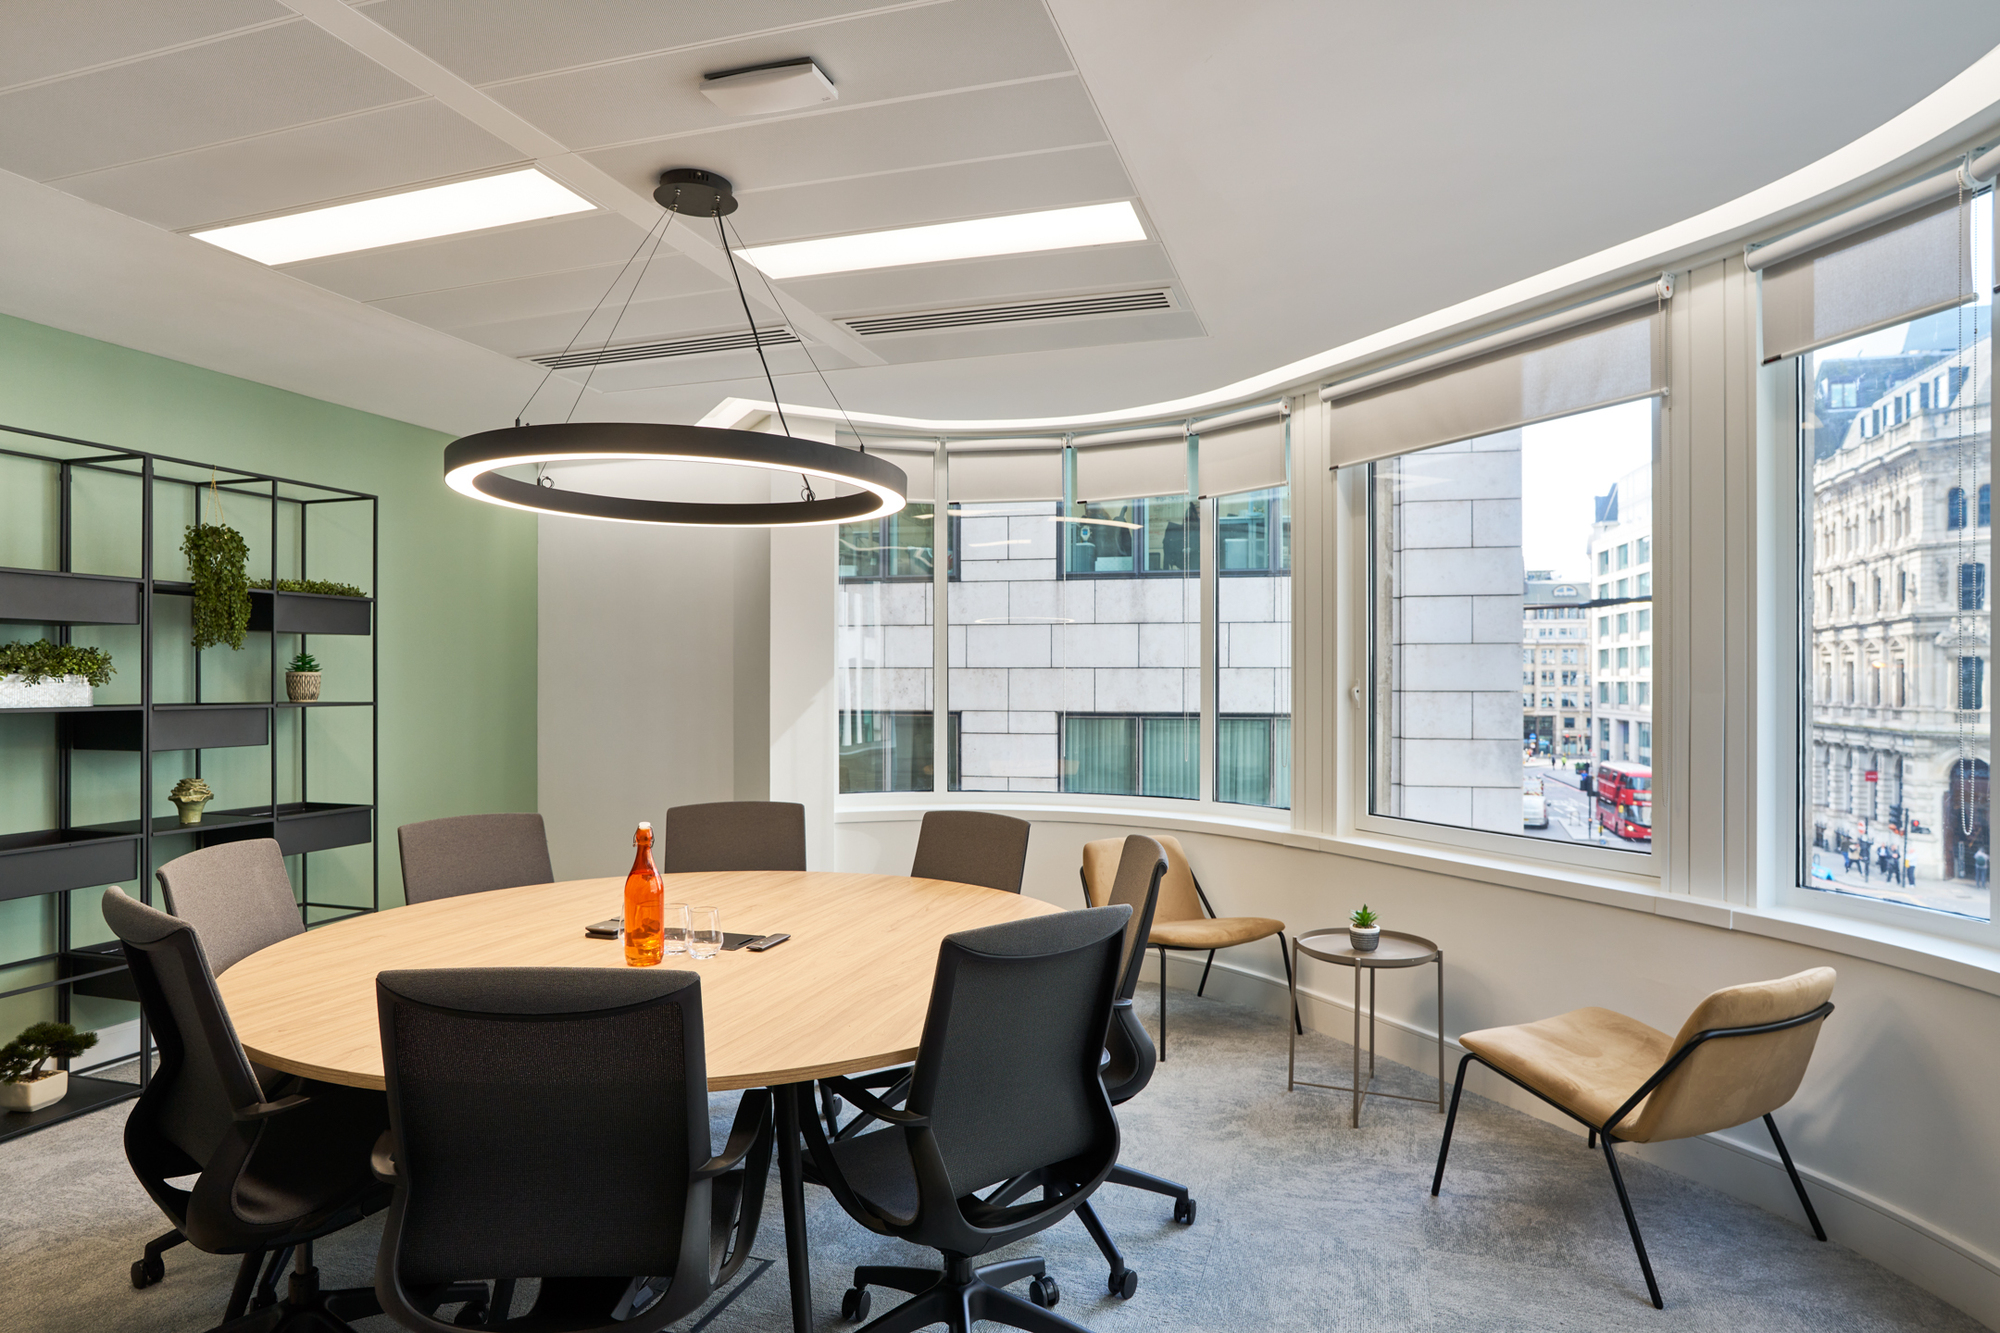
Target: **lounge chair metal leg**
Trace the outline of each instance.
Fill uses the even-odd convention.
[[[1433,1197],[1438,1196],[1451,1142],[1457,1112],[1468,1065],[1475,1057],[1469,1053],[1461,1059],[1453,1089],[1442,1138],[1431,1191]]]
[[[1209,950],[1202,975],[1198,986],[1197,993],[1198,997],[1205,995],[1205,986],[1210,973],[1215,955],[1215,950]]]
[[[1285,933],[1281,930],[1277,934],[1281,947],[1281,959],[1285,968],[1296,1035],[1303,1035],[1302,1021],[1297,1003],[1290,944],[1286,940]]]
[[[1594,1128],[1590,1128],[1587,1134],[1587,1148],[1593,1151],[1597,1148],[1597,1132]]]
[[[1664,1309],[1662,1299],[1620,1171],[1611,1136],[1607,1134],[1602,1137],[1602,1147],[1646,1282],[1653,1306],[1657,1309]]]
[[[1772,1116],[1768,1113],[1762,1117],[1818,1240],[1825,1242],[1828,1238],[1804,1187],[1787,1147],[1782,1138]]]

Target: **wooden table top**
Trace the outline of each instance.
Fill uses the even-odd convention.
[[[661,965],[701,975],[710,1090],[768,1086],[882,1067],[913,1059],[921,1036],[940,940],[955,931],[1033,917],[1062,910],[1035,898],[946,881],[829,872],[716,872],[663,876],[667,901],[719,907],[725,931],[791,934],[791,939],[763,954],[734,949],[698,963],[677,955]],[[377,1089],[384,1088],[374,978],[383,969],[487,966],[623,966],[623,942],[585,938],[585,925],[622,914],[623,876],[477,893],[343,919],[273,945],[238,962],[217,979],[220,993],[248,1056],[258,1064],[324,1081]]]

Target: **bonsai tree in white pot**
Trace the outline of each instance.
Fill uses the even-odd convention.
[[[1373,951],[1378,947],[1380,936],[1379,918],[1365,903],[1351,915],[1348,931],[1350,938],[1350,947],[1356,951]]]
[[[81,1032],[66,1023],[43,1022],[30,1025],[13,1041],[0,1048],[0,1110],[24,1112],[38,1110],[59,1101],[68,1092],[67,1070],[43,1067],[52,1060],[72,1059],[97,1044],[95,1032]]]

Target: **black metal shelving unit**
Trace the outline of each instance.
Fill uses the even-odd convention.
[[[110,884],[135,884],[142,899],[152,901],[152,868],[187,851],[228,841],[271,836],[296,863],[295,891],[305,924],[380,909],[380,857],[374,854],[379,789],[379,641],[374,593],[379,590],[379,498],[373,494],[2,425],[1,458],[45,465],[56,471],[56,569],[0,568],[0,626],[41,626],[67,644],[76,626],[137,626],[140,658],[138,702],[64,708],[0,709],[0,716],[54,714],[56,826],[0,834],[0,902],[39,895],[54,898],[55,950],[24,957],[0,957],[0,975],[39,965],[49,974],[23,985],[0,984],[0,1000],[52,990],[57,1021],[69,1021],[75,995],[136,1002],[137,994],[116,944],[77,944],[72,938],[71,893]],[[205,701],[202,694],[201,653],[192,654],[191,699],[176,703],[156,698],[156,651],[155,610],[161,599],[192,597],[192,585],[155,579],[156,498],[171,486],[269,502],[269,569],[270,588],[252,591],[251,633],[263,635],[269,653],[268,695],[264,700]],[[198,777],[204,750],[259,746],[270,755],[269,802],[207,811],[195,826],[154,814],[153,755],[189,751]],[[287,509],[295,506],[292,542],[299,579],[306,579],[312,514],[319,505],[368,505],[368,596],[348,597],[276,591]],[[72,507],[79,475],[114,474],[139,483],[139,576],[112,576],[72,570],[76,531]],[[280,638],[297,634],[301,651],[313,635],[368,636],[369,697],[297,704],[282,697]],[[370,717],[367,802],[330,802],[311,799],[310,739],[320,709],[358,709]],[[140,1016],[138,1084],[91,1075],[134,1058],[123,1050],[93,1065],[72,1064],[69,1092],[61,1102],[34,1113],[0,1113],[0,1141],[136,1096],[150,1078],[149,1035]],[[73,757],[89,751],[131,751],[137,758],[130,818],[106,823],[74,824]],[[310,885],[311,854],[360,844],[371,847],[368,904],[315,902]],[[279,718],[290,716],[297,800],[281,801]]]

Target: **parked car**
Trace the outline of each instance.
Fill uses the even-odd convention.
[[[1537,778],[1526,782],[1523,789],[1523,816],[1524,828],[1546,828],[1549,824],[1547,801],[1543,790],[1542,779]]]

